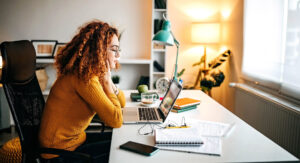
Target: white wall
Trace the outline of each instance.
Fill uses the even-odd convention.
[[[227,85],[231,82],[236,82],[240,81],[241,62],[242,58],[243,40],[243,0],[190,0],[186,1],[180,0],[168,0],[169,13],[169,18],[171,22],[171,27],[173,32],[177,39],[181,44],[179,53],[178,70],[185,68],[187,69],[182,77],[185,84],[193,85],[196,79],[199,67],[192,67],[193,63],[198,62],[203,54],[203,46],[194,44],[191,41],[191,24],[197,22],[211,22],[220,23],[221,27],[221,40],[219,44],[215,45],[207,45],[207,60],[208,62],[222,52],[223,46],[231,50],[233,54],[228,61],[220,66],[221,71],[223,71],[225,75],[225,79],[220,87],[214,87],[212,90],[212,97],[221,104],[234,113],[234,90]],[[166,65],[166,72],[170,78],[173,74],[176,53],[176,47],[168,47],[167,55],[168,61]]]
[[[195,44],[191,42],[191,24],[199,22],[219,22],[220,17],[219,16],[220,0],[190,0],[186,1],[178,0],[168,0],[169,12],[169,18],[171,22],[171,27],[174,34],[177,39],[180,43],[180,47],[178,64],[179,70],[186,68],[186,70],[183,76],[184,82],[186,84],[193,85],[196,79],[199,67],[192,67],[193,63],[198,62],[203,54],[203,46]],[[167,72],[173,72],[176,54],[176,47],[168,47],[168,51],[167,54],[170,59],[167,64]],[[207,48],[207,58],[208,62],[213,57],[218,55],[220,45],[208,45]],[[205,11],[209,11],[210,16],[206,14]]]
[[[120,43],[122,51],[121,59],[151,59],[151,32],[152,0],[64,0],[0,0],[0,42],[5,41],[10,41],[26,39],[27,40],[57,40],[60,42],[69,42],[77,32],[78,28],[84,24],[95,19],[104,21],[118,28],[120,32],[124,31]],[[120,89],[134,89],[139,80],[140,76],[149,76],[149,65],[140,65],[134,66],[126,65],[122,65],[121,71],[112,74],[117,74],[121,77],[120,84]],[[49,77],[47,89],[51,88],[52,84],[56,78],[55,71],[51,65],[46,67]]]
[[[145,58],[150,59],[151,23],[151,0],[84,0],[30,0],[0,0],[0,42],[4,41],[8,41],[26,39],[30,40],[35,39],[52,39],[57,40],[60,42],[68,42],[75,34],[78,28],[85,23],[94,19],[98,19],[109,23],[120,29],[125,31],[121,41],[121,46],[123,53],[123,58]]]
[[[31,39],[55,39],[61,42],[69,41],[76,31],[79,26],[88,21],[96,18],[116,25],[121,29],[125,29],[124,35],[121,41],[121,47],[123,51],[123,58],[146,58],[150,59],[151,23],[151,0],[66,0],[62,1],[56,0],[0,0],[0,41],[8,40]],[[179,55],[179,70],[186,68],[183,78],[185,83],[193,84],[198,71],[198,67],[192,67],[192,63],[198,62],[202,54],[201,49],[195,47],[190,40],[190,26],[192,22],[196,22],[203,21],[201,17],[204,14],[196,12],[211,10],[210,21],[220,21],[222,24],[222,42],[217,46],[212,46],[208,47],[208,60],[215,57],[219,52],[221,46],[225,45],[234,52],[228,63],[222,65],[221,69],[225,72],[226,78],[220,88],[213,88],[213,98],[229,109],[233,111],[233,89],[228,88],[228,83],[237,81],[239,80],[242,52],[243,0],[168,0],[168,15],[172,25],[172,30],[181,44]],[[168,47],[167,55],[166,72],[169,77],[173,74],[176,51],[176,47]],[[228,19],[224,20],[220,18],[220,11],[227,8],[230,13]],[[131,66],[124,66],[131,70],[136,69]],[[126,75],[120,80],[126,80]],[[200,17],[194,17],[198,14]]]
[[[223,38],[222,43],[228,47],[233,53],[228,63],[222,67],[223,72],[224,72],[226,77],[224,81],[220,87],[214,88],[212,92],[213,98],[231,111],[235,113],[235,89],[228,86],[230,82],[237,82],[241,83],[245,82],[241,78],[241,69],[243,53],[243,7],[244,1],[238,0],[233,2],[231,5],[231,13],[227,20],[222,21],[223,29],[222,34],[223,32]]]

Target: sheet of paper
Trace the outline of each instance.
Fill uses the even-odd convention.
[[[187,126],[191,126],[193,128],[197,128],[197,129],[202,136],[208,136],[219,137],[223,137],[227,135],[232,129],[234,125],[234,124],[223,123],[221,122],[205,121],[197,120],[189,118],[190,119],[184,119],[185,122]],[[169,120],[172,122],[176,122],[180,124],[183,122],[182,117],[171,117],[173,118]]]
[[[197,128],[202,136],[209,136],[218,137],[222,137],[226,136],[226,135],[231,129],[233,125],[225,123],[216,122],[206,121],[196,121],[190,126]]]

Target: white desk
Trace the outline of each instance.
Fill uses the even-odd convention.
[[[177,163],[186,163],[193,162],[197,163],[202,162],[254,162],[258,161],[262,162],[267,161],[295,161],[299,160],[284,149],[263,135],[226,109],[214,100],[202,92],[193,90],[185,90],[181,92],[180,97],[190,97],[198,99],[201,99],[201,103],[197,109],[182,113],[175,113],[171,112],[167,120],[179,116],[184,116],[187,118],[191,117],[196,119],[214,121],[228,123],[235,123],[235,126],[229,135],[222,139],[222,156],[212,156],[199,154],[160,150],[158,153],[150,157],[145,156],[119,149],[120,145],[128,141],[133,141],[150,145],[154,145],[154,136],[142,136],[138,134],[138,129],[143,125],[123,125],[121,128],[113,129],[112,142],[111,146],[109,162],[112,163],[128,162],[133,163],[157,163],[161,162],[164,163],[168,162]],[[140,103],[131,102],[129,96],[131,91],[124,91],[127,103],[126,106],[136,106]]]

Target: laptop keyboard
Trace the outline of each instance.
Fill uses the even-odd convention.
[[[140,120],[158,120],[158,117],[157,116],[154,108],[138,108],[139,112],[139,116]]]

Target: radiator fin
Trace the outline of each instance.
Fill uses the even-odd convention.
[[[300,159],[300,117],[299,113],[290,110],[281,105],[275,103],[269,100],[267,100],[257,95],[246,90],[240,89],[236,89],[235,111],[238,116],[249,124],[255,128],[260,132],[291,153]]]

